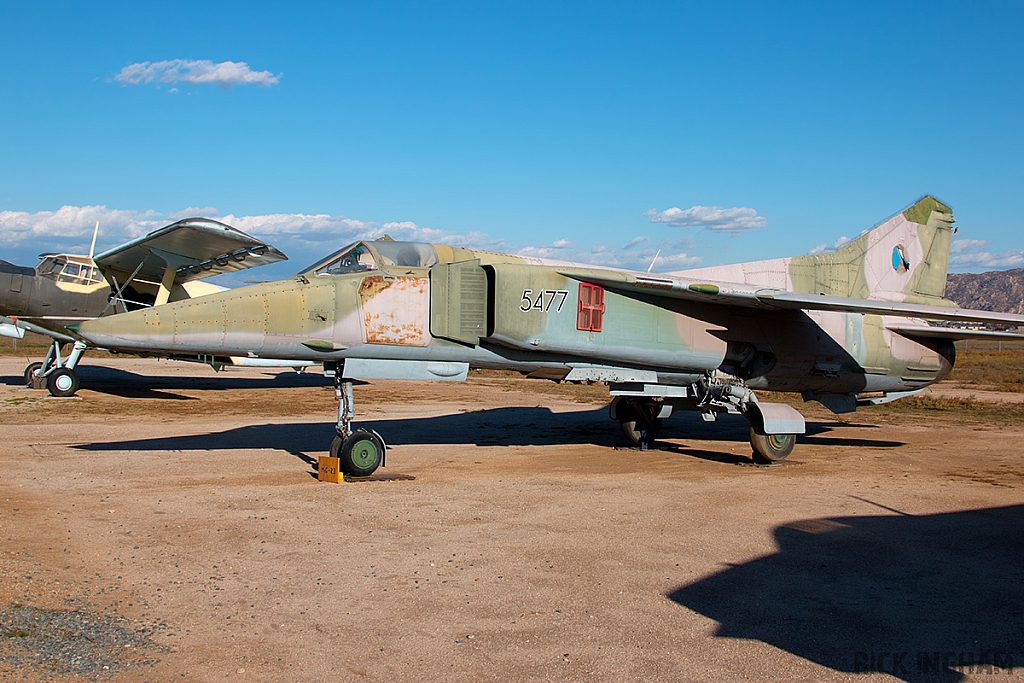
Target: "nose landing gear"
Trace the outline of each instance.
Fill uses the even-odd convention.
[[[339,371],[335,370],[334,386],[336,398],[339,402],[336,430],[337,434],[330,445],[330,456],[339,458],[341,471],[348,476],[370,476],[380,465],[385,465],[386,445],[380,435],[369,429],[352,429],[351,423],[355,416],[353,389],[352,381],[339,376]]]

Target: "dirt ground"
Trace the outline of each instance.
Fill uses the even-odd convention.
[[[359,420],[381,433],[389,445],[385,481],[318,483],[314,465],[331,440],[336,405],[326,379],[317,374],[236,369],[215,375],[209,368],[156,360],[86,358],[79,398],[57,399],[19,385],[25,358],[4,357],[0,367],[0,680],[203,681],[705,681],[1024,680],[1024,426],[1006,397],[973,391],[982,412],[867,409],[841,419],[814,405],[804,406],[809,431],[783,466],[752,467],[743,418],[706,424],[693,414],[670,418],[654,451],[629,450],[607,415],[605,388],[567,386],[488,375],[461,384],[379,382],[355,388]]]

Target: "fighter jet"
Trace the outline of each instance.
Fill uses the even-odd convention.
[[[1018,335],[1005,331],[969,330],[931,324],[936,321],[1021,325],[1024,316],[961,309],[943,298],[954,219],[949,206],[927,196],[833,252],[664,274],[634,272],[439,245],[382,240],[351,244],[287,280],[253,286],[73,325],[75,333],[95,344],[123,350],[240,355],[317,361],[333,377],[338,401],[337,434],[329,448],[347,474],[368,475],[384,462],[387,448],[379,433],[354,428],[353,380],[376,378],[461,381],[471,368],[512,369],[531,377],[558,381],[607,383],[611,394],[610,415],[630,442],[645,446],[658,436],[663,420],[678,410],[696,410],[709,422],[724,412],[746,416],[755,460],[771,462],[787,457],[805,428],[804,418],[791,405],[758,401],[757,391],[795,392],[840,414],[912,395],[949,374],[955,362],[954,339]]]
[[[25,371],[25,384],[46,387],[53,396],[71,396],[79,389],[79,381],[75,368],[87,347],[86,343],[68,333],[67,325],[89,319],[164,304],[227,289],[201,280],[217,274],[236,271],[287,259],[280,251],[234,228],[209,219],[187,218],[93,257],[98,223],[89,256],[51,253],[42,254],[36,268],[19,266],[0,260],[0,335],[21,339],[27,330],[45,335],[54,340],[44,361],[30,364]],[[211,355],[186,358],[224,364],[232,362],[229,358],[216,358]],[[66,357],[61,355],[63,343],[74,343]]]

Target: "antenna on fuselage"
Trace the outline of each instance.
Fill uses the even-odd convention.
[[[98,234],[99,224],[99,220],[97,220],[95,226],[89,253],[89,257],[90,263],[93,259],[96,241]]]
[[[658,257],[660,254],[661,249],[659,249],[656,253],[650,265],[647,270],[649,274],[652,270]]]

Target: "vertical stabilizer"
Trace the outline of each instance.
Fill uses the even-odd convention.
[[[932,197],[926,195],[908,208],[885,221],[833,252],[792,257],[789,270],[794,291],[860,298],[868,298],[942,305],[949,259],[953,219],[952,209]]]

